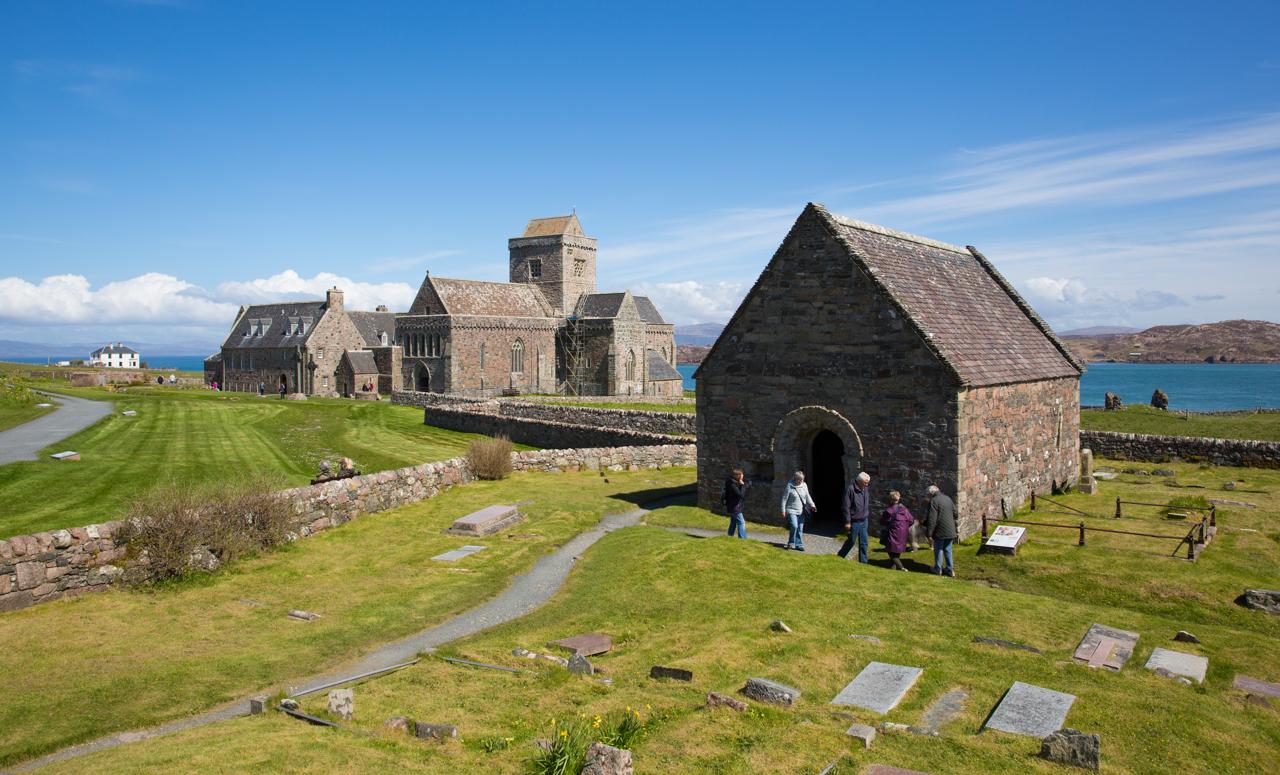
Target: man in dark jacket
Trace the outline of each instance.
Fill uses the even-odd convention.
[[[855,482],[846,489],[842,501],[842,514],[845,524],[845,529],[849,531],[849,537],[837,554],[843,558],[849,554],[856,542],[858,549],[858,562],[868,564],[868,521],[870,508],[869,497],[870,476],[863,471],[856,477]]]
[[[926,500],[928,504],[927,516],[925,520],[925,533],[932,541],[935,559],[934,572],[939,575],[954,576],[952,547],[958,536],[954,502],[935,485],[928,487]]]
[[[730,518],[728,530],[728,535],[733,537],[736,533],[739,538],[746,539],[745,522],[743,511],[743,503],[749,484],[745,479],[743,469],[733,469],[731,476],[725,481],[722,493],[722,501]]]

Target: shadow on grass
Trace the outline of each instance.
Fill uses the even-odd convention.
[[[675,487],[655,488],[615,494],[609,497],[613,500],[619,500],[639,506],[653,507],[664,506],[696,506],[696,489],[694,485],[681,485]]]

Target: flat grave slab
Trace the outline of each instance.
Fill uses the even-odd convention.
[[[80,453],[73,451],[64,451],[59,453],[51,454],[51,458],[60,462],[75,461],[79,461],[81,458]]]
[[[613,642],[610,636],[600,633],[587,633],[550,642],[548,646],[557,647],[588,657],[608,652],[612,649]]]
[[[441,561],[455,561],[466,557],[476,552],[484,550],[486,546],[466,545],[458,549],[451,550],[431,558],[432,560]]]
[[[1162,648],[1155,648],[1145,666],[1147,669],[1154,670],[1162,668],[1170,673],[1192,679],[1199,683],[1203,683],[1208,665],[1208,659],[1205,657]]]
[[[1280,698],[1280,683],[1272,683],[1242,675],[1237,675],[1234,680],[1233,684],[1233,688],[1240,689],[1255,694],[1263,695]]]
[[[1015,681],[983,727],[1021,735],[1042,738],[1062,728],[1069,710],[1075,699],[1073,695]]]
[[[923,668],[896,665],[872,661],[831,701],[831,704],[854,706],[884,714],[897,705],[923,673]]]
[[[921,719],[921,726],[930,731],[936,732],[944,725],[955,719],[963,712],[964,706],[968,698],[968,693],[961,689],[954,689],[946,693],[927,708]]]
[[[523,514],[513,505],[492,505],[455,520],[446,533],[459,535],[482,536],[489,535],[499,531],[523,519]]]
[[[1094,623],[1085,634],[1073,655],[1076,660],[1084,662],[1091,667],[1105,667],[1114,671],[1119,671],[1131,656],[1139,638],[1139,633],[1120,630]]]

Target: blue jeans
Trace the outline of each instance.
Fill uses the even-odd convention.
[[[868,563],[868,549],[869,541],[867,520],[859,520],[851,523],[850,535],[839,551],[837,556],[845,557],[850,553],[856,541],[858,548],[858,562],[863,563]]]
[[[745,527],[745,518],[742,512],[729,513],[730,520],[727,535],[732,536],[736,534],[738,538],[745,539],[747,538]]]
[[[934,559],[935,557],[934,568],[935,573],[941,573],[944,569],[948,571],[953,570],[953,556],[952,549],[955,539],[933,539]],[[942,564],[945,557],[945,566]]]
[[[788,545],[803,549],[803,531],[805,516],[803,513],[795,514],[787,513],[787,519],[789,531],[788,540]]]

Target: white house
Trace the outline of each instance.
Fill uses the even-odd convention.
[[[140,362],[140,354],[131,348],[120,343],[111,343],[92,352],[89,359],[89,365],[113,368],[139,368]]]

